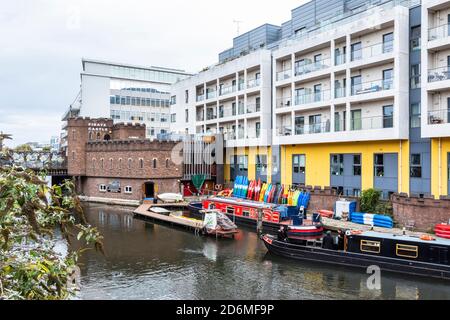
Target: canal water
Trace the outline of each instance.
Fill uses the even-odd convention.
[[[85,299],[282,299],[450,299],[450,285],[438,281],[387,274],[382,274],[381,290],[368,290],[367,285],[368,275],[362,271],[294,261],[269,255],[264,246],[255,233],[249,230],[241,230],[235,240],[217,240],[213,238],[199,237],[188,231],[145,222],[133,218],[131,209],[94,205],[87,205],[85,209],[88,221],[99,228],[104,237],[105,255],[88,250],[81,259],[81,287],[80,298]]]

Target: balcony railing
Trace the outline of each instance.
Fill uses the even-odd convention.
[[[394,87],[394,80],[395,79],[391,78],[389,79],[377,80],[363,83],[355,85],[354,84],[351,89],[351,93],[354,97],[354,95],[358,95],[376,92],[387,90],[392,90]]]
[[[393,128],[393,116],[377,116],[373,117],[369,117],[355,118],[350,119],[350,131],[369,130],[374,129]],[[341,124],[343,128],[343,119]]]
[[[216,97],[216,91],[209,91],[208,93],[207,91],[206,98],[207,99],[212,99]]]
[[[240,91],[245,89],[245,82],[240,82],[238,85],[238,90]]]
[[[245,114],[246,112],[245,113],[245,108],[244,103],[239,103],[238,106],[238,114],[241,115]]]
[[[346,96],[346,88],[344,87],[342,88],[335,88],[335,98],[341,98]]]
[[[325,121],[327,122],[316,123],[301,125],[296,125],[295,128],[295,135],[314,134],[322,133],[326,133],[330,132],[331,128],[330,121]]]
[[[428,113],[428,124],[432,125],[450,123],[450,108],[446,109],[445,109],[430,111]]]
[[[292,126],[290,125],[286,125],[284,126],[280,126],[277,131],[279,137],[280,136],[291,136],[292,134]]]
[[[344,54],[337,54],[335,57],[335,64],[336,66],[341,65],[346,63],[346,55]]]
[[[257,87],[260,85],[260,78],[255,78],[257,79],[252,79],[247,81],[247,87],[248,89],[252,88]]]
[[[199,95],[197,95],[196,100],[198,102],[204,101],[205,97],[205,95],[203,94]]]
[[[383,54],[392,52],[393,50],[393,41],[387,41],[385,42],[384,42],[365,47],[362,48],[357,50],[353,50],[351,53],[351,61],[354,61],[361,60],[369,58]]]
[[[224,132],[224,140],[236,140],[236,133],[233,131],[226,131],[228,132]]]
[[[311,103],[321,102],[330,100],[330,90],[323,90],[321,91],[308,94],[300,95],[295,96],[295,104],[296,106],[301,105],[303,105]]]
[[[250,113],[255,113],[260,111],[260,104],[247,104],[246,112],[249,114]]]
[[[236,115],[236,110],[230,107],[229,108],[219,109],[219,118],[224,118],[234,116]]]
[[[199,114],[199,112],[196,116],[196,121],[204,121],[204,114],[203,113]]]
[[[234,85],[235,86],[231,85],[233,86],[222,87],[219,91],[219,95],[221,96],[225,95],[230,94],[236,91],[236,86]]]
[[[297,66],[295,69],[295,76],[299,76],[313,72],[325,69],[330,67],[330,59],[323,59],[323,60],[315,62],[311,62],[303,65]]]
[[[280,108],[291,107],[292,105],[292,98],[290,97],[281,97],[283,98],[278,98],[276,104],[276,108]]]
[[[448,37],[450,36],[450,25],[448,24],[444,24],[433,28],[430,28],[428,31],[428,41],[431,41]]]
[[[217,115],[216,113],[208,112],[207,111],[206,119],[208,120],[212,120],[217,119]]]
[[[282,71],[277,72],[277,81],[282,81],[291,78],[292,71],[291,69],[287,69]]]
[[[446,67],[435,68],[437,69],[432,69],[428,70],[428,82],[436,82],[440,81],[449,80],[450,78],[450,66],[444,66]]]

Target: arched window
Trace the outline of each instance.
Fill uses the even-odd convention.
[[[75,160],[75,151],[73,151],[72,154],[72,160]]]
[[[112,140],[111,139],[111,138],[109,134],[105,134],[104,139],[106,141]]]
[[[122,158],[119,158],[118,161],[118,169],[122,169]]]
[[[89,136],[88,139],[91,140],[93,139],[93,135],[92,132],[89,132]]]
[[[142,169],[144,168],[144,160],[143,159],[139,159],[139,168]]]
[[[103,169],[104,169],[104,160],[102,157],[100,160],[100,168]]]
[[[167,160],[165,162],[166,168],[169,168],[169,163],[170,165],[169,159],[165,159]]]
[[[101,140],[101,135],[99,131],[97,134],[97,140]]]
[[[74,128],[72,131],[72,139],[75,140],[76,140],[76,131]]]
[[[96,159],[94,158],[92,158],[92,169],[95,170],[96,164]]]
[[[155,157],[152,162],[153,162],[153,168],[157,168],[157,160]]]
[[[110,163],[110,170],[114,169],[113,168],[113,159],[111,158],[109,159]]]
[[[128,169],[131,169],[132,167],[132,160],[130,157],[128,160]]]

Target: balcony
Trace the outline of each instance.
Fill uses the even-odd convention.
[[[284,97],[282,98],[278,98],[276,104],[276,108],[282,108],[291,107],[292,105],[292,98],[290,97]]]
[[[197,113],[196,117],[196,121],[204,121],[204,116],[203,112],[201,113]]]
[[[295,128],[295,135],[315,134],[322,133],[329,133],[331,129],[330,123],[331,122],[327,121],[326,122],[301,125],[296,125]]]
[[[334,94],[335,99],[346,97],[346,88],[344,87],[342,88],[335,88],[335,96]]]
[[[216,91],[210,91],[206,93],[206,99],[212,99],[216,98]]]
[[[351,91],[352,96],[365,94],[383,91],[388,90],[392,90],[394,87],[394,82],[393,77],[389,79],[377,80],[363,83],[354,85],[352,86]]]
[[[234,85],[231,86],[223,87],[219,90],[219,96],[221,96],[229,94],[236,92],[236,86]]]
[[[225,118],[233,116],[237,115],[236,114],[236,110],[230,107],[229,108],[225,108],[221,109],[219,107],[219,118]]]
[[[247,81],[247,89],[249,89],[257,87],[260,85],[260,78],[255,78],[257,79],[252,79]]]
[[[288,126],[282,126],[278,128],[278,136],[291,136],[292,134],[292,128],[289,124]]]
[[[312,62],[304,64],[305,65],[296,66],[295,71],[295,76],[300,76],[313,72],[319,71],[330,67],[330,59],[324,59],[316,62]]]
[[[350,121],[350,130],[353,131],[365,130],[380,129],[393,128],[393,115],[391,116],[378,116],[372,117],[352,118]],[[344,128],[344,122],[343,120],[339,123],[339,127]]]
[[[281,81],[286,80],[291,78],[292,71],[291,69],[287,69],[279,72],[277,72],[277,81]]]
[[[236,140],[236,134],[235,132],[230,130],[231,131],[224,132],[224,140],[228,141],[229,140]]]
[[[300,95],[295,96],[295,106],[303,105],[308,104],[326,101],[330,100],[330,90],[323,90],[321,91],[308,94]]]
[[[428,112],[428,124],[430,125],[443,124],[450,123],[450,107],[446,109],[436,110]]]
[[[358,61],[366,59],[388,53],[393,52],[393,41],[388,41],[380,43],[369,46],[354,50],[351,53],[351,61]]]
[[[450,36],[450,26],[449,24],[445,24],[437,27],[431,28],[428,31],[428,41],[430,41],[442,39]]]
[[[208,109],[206,117],[207,121],[212,120],[218,119],[217,118],[217,114],[213,111],[211,110],[210,112]]]
[[[344,54],[336,54],[335,59],[335,66],[338,66],[346,63],[346,55]]]
[[[205,95],[203,94],[199,95],[197,95],[196,100],[196,102],[199,102],[204,101],[205,97]]]
[[[435,68],[437,69],[432,69],[428,70],[428,81],[429,83],[441,81],[450,80],[450,66],[444,66],[446,67]]]

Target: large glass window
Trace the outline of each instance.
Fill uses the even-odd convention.
[[[313,116],[309,116],[309,124],[310,128],[309,133],[320,133],[321,131],[321,115],[311,115]]]
[[[410,169],[410,177],[415,178],[421,178],[422,176],[421,156],[420,154],[411,154]]]
[[[354,95],[359,94],[362,90],[362,80],[361,76],[355,76],[351,78],[351,94]]]
[[[383,106],[383,128],[392,128],[393,126],[393,106],[391,105],[387,105],[389,106]]]
[[[393,69],[386,69],[388,70],[383,70],[383,90],[389,90],[393,88]]]
[[[410,85],[411,89],[416,89],[421,87],[421,64],[419,63],[417,64],[415,64],[411,65],[411,69],[410,72],[411,72],[410,77]]]
[[[383,35],[383,53],[392,52],[393,50],[393,33],[390,33]]]
[[[340,176],[343,175],[344,171],[344,158],[343,154],[337,154],[335,155],[331,155],[331,174],[336,176]]]
[[[361,109],[357,109],[359,110],[352,110],[351,113],[351,130],[361,130],[362,128],[362,114]]]
[[[421,26],[416,26],[411,28],[411,39],[410,50],[413,51],[420,50],[421,46]]]
[[[360,42],[358,42],[351,45],[351,60],[353,61],[362,59],[362,43]]]
[[[411,113],[411,118],[410,122],[411,128],[420,128],[421,126],[421,104],[419,103],[413,103],[415,104],[411,104],[411,108],[410,115]]]
[[[267,167],[268,169],[267,160],[267,156],[265,155],[257,155],[256,158],[256,170],[259,174],[263,175],[267,175]]]
[[[295,119],[295,134],[298,135],[304,134],[304,130],[305,122],[304,116],[296,116]]]
[[[361,176],[361,155],[354,155],[353,158],[353,175],[356,176]]]

